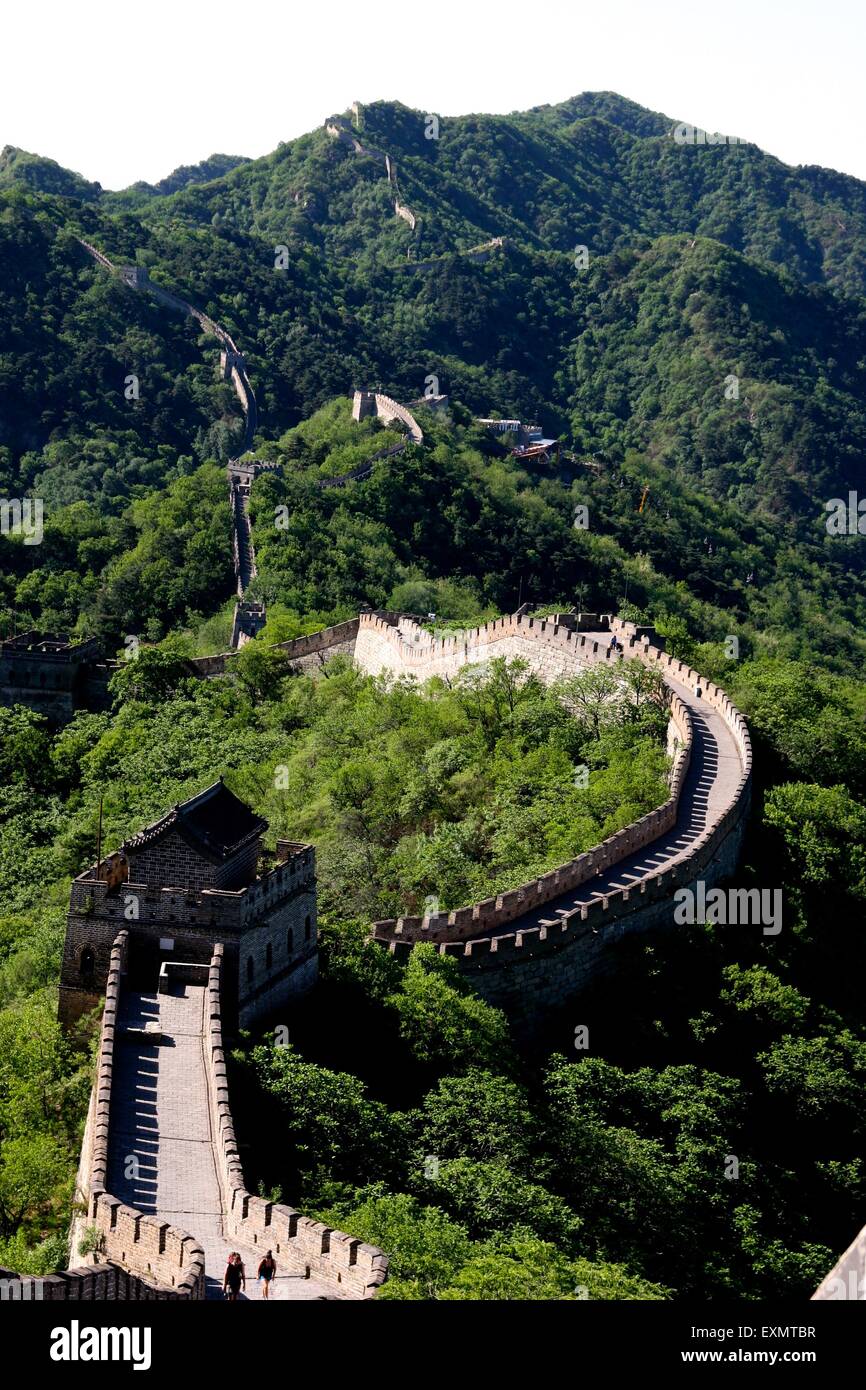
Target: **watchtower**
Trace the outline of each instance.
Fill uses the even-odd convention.
[[[368,390],[355,390],[353,400],[353,417],[354,421],[360,421],[368,417],[377,415],[378,411],[376,393]]]
[[[0,705],[24,704],[44,715],[53,723],[63,723],[71,718],[77,708],[98,707],[105,703],[108,668],[100,660],[99,642],[95,639],[75,640],[67,635],[28,631],[0,642]]]
[[[220,357],[220,368],[223,380],[230,380],[234,370],[238,368],[242,373],[245,369],[245,360],[243,354],[231,349],[226,349],[221,352]]]
[[[146,268],[136,265],[126,265],[119,268],[119,273],[124,282],[133,288],[140,290],[150,288],[149,274]]]
[[[107,981],[112,943],[121,927],[129,932],[128,968],[131,989],[152,993],[175,964],[208,965],[216,942],[222,942],[226,964],[224,1002],[243,1027],[313,987],[317,974],[315,852],[312,846],[280,840],[274,856],[262,849],[262,836],[268,825],[219,780],[151,823],[73,881],[61,973],[59,1017],[67,1026],[100,1003]]]

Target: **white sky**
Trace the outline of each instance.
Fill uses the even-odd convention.
[[[214,152],[260,156],[358,100],[392,99],[440,115],[520,109],[593,90],[609,90],[697,126],[749,139],[788,163],[822,164],[866,179],[866,4],[861,0],[627,0],[422,0],[241,0],[147,0],[143,5],[114,0],[18,0],[4,9],[0,58],[0,142],[41,153],[111,188],[163,177],[180,164],[196,162]]]

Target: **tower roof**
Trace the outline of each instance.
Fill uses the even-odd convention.
[[[124,852],[134,852],[154,843],[172,830],[176,830],[195,852],[214,863],[230,858],[253,839],[259,838],[267,828],[268,822],[257,815],[228,789],[221,779],[186,801],[176,805],[156,821],[123,843]]]

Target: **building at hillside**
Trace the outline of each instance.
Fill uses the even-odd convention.
[[[44,715],[54,723],[66,722],[80,708],[102,709],[107,701],[107,683],[111,667],[100,658],[99,642],[95,639],[76,641],[65,635],[28,631],[0,642],[0,703],[7,706],[22,704]]]
[[[558,439],[545,438],[541,426],[516,419],[477,417],[475,423],[483,427],[490,433],[502,437],[502,442],[513,444],[511,451],[515,457],[545,462],[559,455],[560,443]]]
[[[147,993],[166,989],[172,978],[184,979],[184,966],[208,966],[216,943],[224,945],[224,1004],[230,1024],[248,1025],[311,989],[317,974],[315,851],[312,846],[280,840],[273,857],[261,847],[266,824],[220,780],[160,817],[73,880],[61,974],[59,1015],[67,1026],[101,1002],[108,975],[112,945],[119,929],[127,929],[129,988]]]

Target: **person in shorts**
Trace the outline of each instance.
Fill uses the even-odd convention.
[[[276,1264],[271,1250],[268,1250],[266,1254],[262,1259],[258,1268],[258,1277],[261,1287],[262,1298],[268,1301],[270,1284],[276,1273]]]

